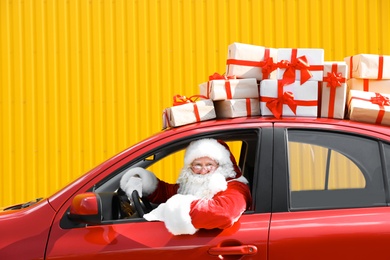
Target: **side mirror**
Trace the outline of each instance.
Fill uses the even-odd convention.
[[[121,219],[120,200],[116,193],[97,193],[89,192],[76,195],[73,199],[68,216],[71,220],[79,223],[92,224],[101,224],[107,221]]]

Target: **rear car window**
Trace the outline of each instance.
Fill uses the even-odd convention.
[[[324,209],[363,207],[386,205],[384,183],[378,141],[359,136],[349,135],[341,133],[330,132],[295,130],[289,130],[288,135],[289,184],[290,190],[290,210],[297,210]]]

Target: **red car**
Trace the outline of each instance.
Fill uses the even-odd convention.
[[[0,259],[188,259],[266,259],[270,260],[293,259],[305,260],[322,259],[389,259],[390,229],[390,127],[361,123],[345,120],[294,118],[275,119],[259,117],[207,121],[163,131],[133,146],[97,167],[49,198],[7,208],[0,213]],[[160,165],[171,164],[174,157],[179,156],[192,140],[209,137],[225,140],[237,152],[237,159],[245,177],[249,180],[253,199],[252,210],[244,213],[236,224],[224,230],[200,230],[193,235],[171,235],[162,222],[149,222],[139,217],[123,218],[120,196],[117,192],[121,176],[128,168],[137,166],[152,169]],[[180,169],[172,169],[173,174]]]

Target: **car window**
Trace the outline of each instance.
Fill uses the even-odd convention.
[[[331,132],[293,130],[288,131],[288,150],[290,201],[290,210],[324,209],[340,208],[363,207],[385,205],[385,195],[381,159],[378,142],[364,137]]]
[[[307,190],[324,190],[362,188],[366,186],[365,178],[361,170],[346,156],[334,150],[318,145],[296,142],[289,142],[290,160],[290,187],[292,191]]]
[[[114,172],[104,180],[98,183],[90,190],[100,194],[110,194],[117,193],[122,202],[121,210],[124,211],[123,204],[128,208],[129,207],[126,194],[119,187],[120,179],[127,170],[133,167],[141,167],[154,173],[156,177],[168,183],[176,183],[183,166],[185,150],[190,142],[203,138],[213,138],[223,140],[229,147],[235,158],[238,165],[241,169],[244,176],[249,182],[249,186],[252,193],[257,188],[254,184],[255,180],[255,163],[258,156],[259,137],[260,129],[244,129],[242,130],[231,130],[220,133],[209,133],[208,135],[192,136],[175,140],[175,142],[167,143],[148,151],[146,154],[130,162],[125,166]],[[251,205],[251,210],[255,209],[255,205]],[[128,220],[128,215],[124,217]],[[254,204],[255,199],[251,200]],[[152,205],[154,208],[158,205]],[[129,218],[130,221],[135,218]],[[107,209],[109,212],[111,209]]]
[[[390,144],[384,144],[384,162],[385,168],[387,175],[388,184],[387,187],[390,187]],[[390,199],[390,190],[388,190],[388,196]]]

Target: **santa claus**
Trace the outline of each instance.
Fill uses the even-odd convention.
[[[186,150],[184,158],[184,164],[176,184],[170,184],[160,180],[151,172],[145,169],[138,167],[128,170],[121,179],[120,186],[130,198],[133,191],[137,190],[140,196],[146,196],[153,203],[161,204],[143,217],[149,221],[163,221],[167,229],[174,235],[193,234],[201,228],[208,229],[218,228],[223,229],[231,226],[239,219],[242,214],[251,204],[251,196],[246,178],[242,174],[227,144],[222,141],[211,139],[201,139],[191,143]]]

